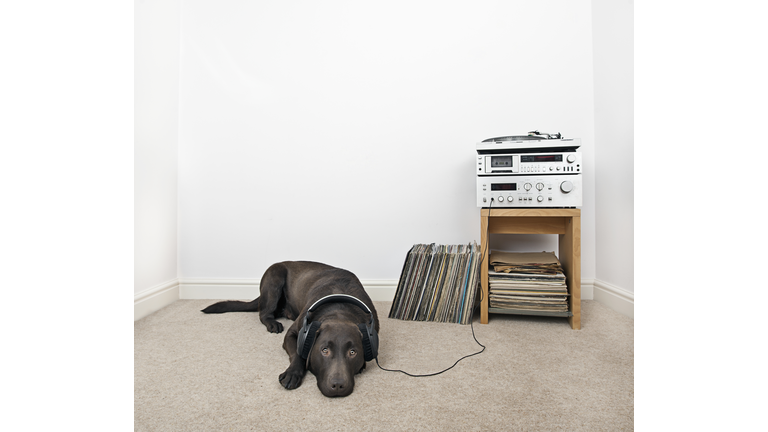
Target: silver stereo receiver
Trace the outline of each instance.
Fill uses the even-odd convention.
[[[549,208],[577,207],[582,205],[582,182],[583,158],[579,149],[581,145],[581,139],[565,139],[559,134],[549,134],[532,131],[527,135],[490,138],[477,144],[476,186],[478,207],[527,208]]]
[[[528,208],[533,207],[545,208],[550,207],[578,207],[582,205],[582,175],[541,175],[537,176],[477,176],[477,207],[507,208],[522,207]]]
[[[477,175],[497,175],[538,173],[547,174],[580,173],[582,160],[580,152],[554,152],[550,153],[499,154],[487,155],[477,155]]]

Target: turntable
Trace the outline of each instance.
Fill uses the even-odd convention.
[[[538,131],[533,131],[525,135],[518,135],[489,138],[477,144],[477,154],[512,153],[551,152],[575,152],[580,146],[580,139],[564,139],[560,133],[553,134],[541,133]]]

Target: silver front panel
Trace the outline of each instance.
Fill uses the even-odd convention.
[[[582,152],[553,152],[551,153],[477,155],[477,169],[476,174],[480,176],[489,175],[547,174],[580,174],[582,170]]]
[[[577,174],[571,175],[541,175],[535,176],[520,175],[498,176],[477,176],[477,207],[508,208],[554,208],[577,207],[582,206],[582,176]]]

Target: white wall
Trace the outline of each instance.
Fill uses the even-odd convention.
[[[476,2],[257,2],[189,0],[182,5],[179,148],[179,278],[259,278],[268,265],[279,260],[318,260],[353,270],[362,279],[397,280],[407,250],[417,242],[456,243],[479,241],[479,211],[475,206],[474,171],[475,143],[482,139],[537,129],[582,138],[586,169],[582,229],[582,277],[595,278],[595,167],[591,2],[562,0],[531,2],[480,1]],[[555,239],[527,241],[532,249],[552,249]]]
[[[595,110],[595,158],[596,180],[595,184],[596,240],[596,279],[624,291],[634,293],[634,157],[633,28],[633,0],[593,0]]]
[[[178,95],[180,36],[180,0],[165,0],[161,1],[136,1],[135,6],[135,103],[134,107],[135,135],[134,174],[135,189],[134,276],[134,294],[150,290],[160,285],[172,283],[177,277],[177,199]]]

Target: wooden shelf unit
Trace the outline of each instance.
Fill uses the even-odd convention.
[[[581,329],[580,299],[581,285],[581,259],[580,255],[581,237],[580,209],[507,209],[503,208],[495,209],[481,208],[481,251],[483,252],[481,270],[482,299],[481,304],[481,323],[488,324],[489,313],[511,313],[495,309],[489,310],[488,259],[489,249],[488,244],[489,240],[488,236],[492,234],[559,234],[559,259],[563,267],[569,294],[568,302],[571,315],[567,318],[572,329]]]

